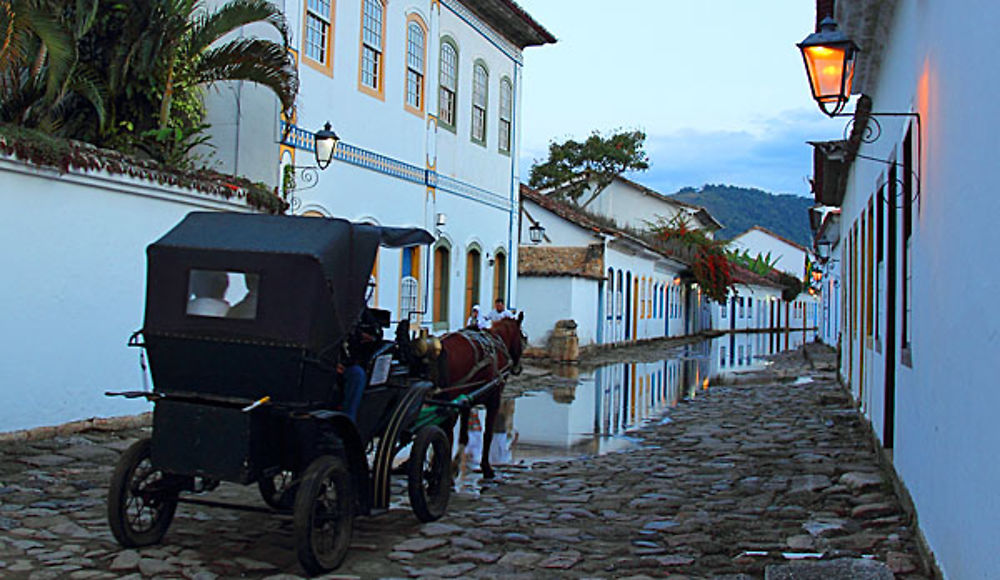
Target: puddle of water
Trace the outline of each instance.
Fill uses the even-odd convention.
[[[571,366],[565,374],[566,382],[542,391],[529,392],[506,403],[496,430],[503,431],[494,442],[491,458],[495,465],[528,465],[535,461],[597,455],[630,449],[641,443],[638,431],[651,424],[670,422],[670,410],[684,400],[694,399],[714,382],[741,373],[762,369],[771,363],[759,357],[799,347],[803,341],[801,333],[775,334],[741,334],[725,335],[676,351],[668,359],[652,362],[616,363],[587,372]]]

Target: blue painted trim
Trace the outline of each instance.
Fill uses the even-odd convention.
[[[353,165],[388,175],[406,181],[446,192],[506,211],[512,212],[514,206],[511,199],[457,179],[442,175],[433,170],[427,169],[372,152],[340,141],[334,154],[335,159]],[[282,132],[288,131],[282,143],[297,149],[314,152],[315,148],[313,133],[282,121]]]

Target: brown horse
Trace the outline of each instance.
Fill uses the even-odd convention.
[[[502,398],[502,393],[508,374],[520,374],[520,359],[527,339],[521,330],[522,312],[517,319],[503,319],[493,322],[489,330],[465,329],[447,334],[441,338],[442,352],[439,380],[442,394],[452,400],[462,395],[473,396],[471,403],[460,412],[461,421],[459,438],[460,452],[468,442],[468,425],[471,406],[484,405],[486,410],[481,466],[484,479],[492,479],[495,474],[489,462],[489,450],[492,442],[494,427]],[[456,417],[452,417],[444,426],[446,434],[453,434]],[[492,383],[496,385],[480,393],[475,392]]]

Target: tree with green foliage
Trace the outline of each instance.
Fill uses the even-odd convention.
[[[105,117],[104,93],[98,73],[80,58],[78,47],[80,41],[91,29],[98,13],[98,0],[8,0],[0,4],[0,121],[43,130],[48,133],[58,134],[66,132],[67,111],[82,109],[101,124]]]
[[[298,87],[297,69],[288,51],[288,28],[281,10],[266,0],[232,0],[210,10],[199,0],[11,0],[0,11],[0,120],[24,126],[50,129],[51,133],[130,153],[142,152],[156,160],[173,165],[190,165],[189,150],[206,140],[202,97],[204,88],[221,81],[251,81],[272,90],[287,113],[293,109]],[[265,23],[277,34],[278,42],[240,33],[243,26]]]
[[[645,132],[636,130],[619,132],[604,138],[597,130],[582,142],[570,139],[562,143],[550,142],[548,159],[543,162],[537,162],[532,166],[529,184],[536,189],[551,189],[551,194],[585,207],[618,176],[627,171],[642,171],[648,169],[648,159],[644,150]],[[580,199],[589,190],[590,196],[581,204]]]

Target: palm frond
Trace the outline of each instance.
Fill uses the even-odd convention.
[[[189,48],[193,54],[201,52],[228,34],[245,25],[256,23],[267,23],[280,34],[280,41],[283,45],[288,46],[288,35],[287,24],[283,14],[277,6],[265,0],[232,0],[210,13],[204,13],[197,16],[192,24]]]
[[[245,38],[231,41],[215,48],[210,49],[203,54],[195,72],[194,82],[201,84],[227,80],[243,80],[253,82],[269,88],[275,93],[285,110],[289,110],[293,106],[298,89],[298,77],[290,56],[282,46],[270,41],[259,39]]]

